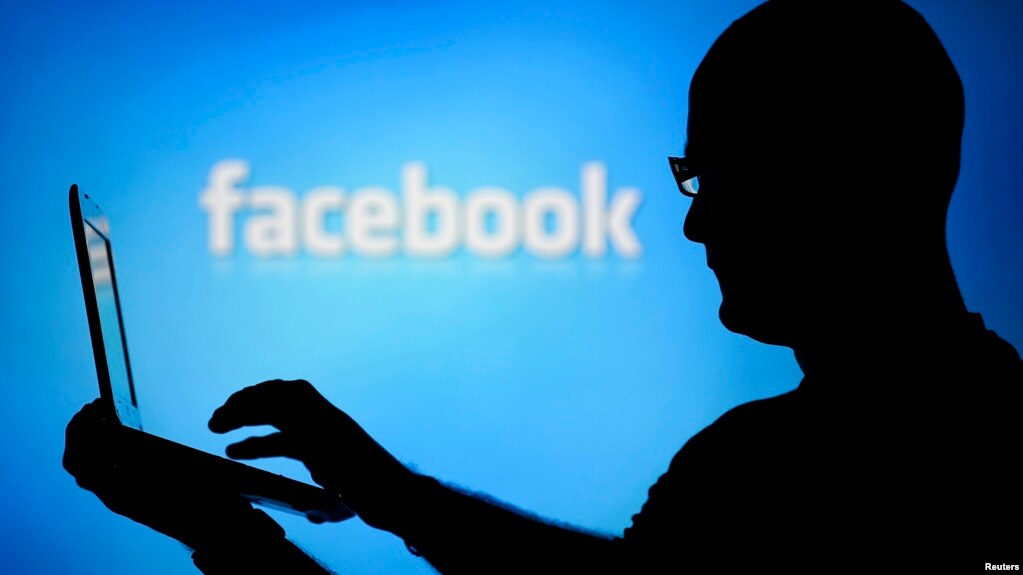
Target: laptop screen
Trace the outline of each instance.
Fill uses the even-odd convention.
[[[84,226],[89,263],[94,291],[93,295],[97,307],[108,374],[116,412],[122,424],[139,429],[141,426],[136,408],[137,404],[125,342],[119,302],[108,237],[108,225],[105,217],[95,218],[85,217]]]

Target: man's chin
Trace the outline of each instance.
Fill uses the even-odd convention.
[[[790,347],[791,338],[786,336],[790,330],[788,323],[778,316],[777,309],[768,311],[766,306],[738,306],[726,300],[722,301],[719,311],[719,318],[723,326],[731,332],[749,337],[761,343]]]

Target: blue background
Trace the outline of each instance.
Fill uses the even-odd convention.
[[[680,235],[688,200],[677,194],[663,158],[682,151],[689,77],[717,34],[758,2],[732,0],[709,3],[456,2],[414,3],[249,2],[3,3],[0,40],[4,85],[0,93],[3,277],[0,284],[3,398],[0,415],[0,566],[11,573],[188,573],[192,562],[179,545],[107,511],[60,469],[64,424],[98,392],[67,211],[66,189],[73,181],[97,198],[112,220],[115,256],[143,422],[153,432],[221,454],[229,439],[206,432],[205,420],[232,391],[269,378],[308,378],[400,458],[435,476],[485,492],[539,514],[607,533],[620,533],[682,442],[734,404],[792,389],[801,377],[790,353],[728,333],[717,323],[718,290],[701,248]],[[500,185],[520,196],[539,186],[556,185],[578,193],[581,164],[598,159],[608,167],[610,191],[633,185],[644,195],[634,226],[645,251],[640,259],[572,257],[552,263],[520,253],[494,262],[459,254],[437,261],[294,258],[260,261],[241,255],[219,261],[207,253],[207,221],[197,202],[213,163],[233,156],[252,163],[251,185],[281,184],[300,194],[318,185],[398,187],[401,164],[425,161],[431,182],[464,193],[483,185]],[[967,304],[1016,347],[1022,347],[1023,158],[1023,5],[1015,1],[913,1],[942,38],[964,81],[968,106],[962,172],[949,219],[949,245]],[[341,573],[429,573],[396,539],[355,522],[318,527],[275,513],[294,540]],[[307,477],[298,465],[267,463],[267,468]],[[866,183],[859,201],[872,203],[868,173],[852,172]]]

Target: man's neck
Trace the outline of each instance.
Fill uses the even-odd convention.
[[[862,309],[846,315],[845,320],[829,329],[817,329],[801,343],[793,346],[795,357],[806,377],[815,379],[856,376],[898,369],[902,366],[940,362],[942,358],[936,355],[955,346],[954,342],[983,325],[978,315],[970,314],[959,297],[935,306],[893,306]]]

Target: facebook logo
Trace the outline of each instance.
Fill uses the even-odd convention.
[[[199,205],[208,217],[208,249],[214,257],[228,257],[235,253],[240,224],[241,244],[248,253],[261,258],[295,257],[301,250],[320,258],[340,258],[349,254],[364,258],[410,257],[427,259],[445,257],[462,248],[476,257],[490,259],[505,258],[520,249],[538,259],[563,259],[578,252],[591,259],[604,258],[612,249],[620,258],[637,259],[643,250],[632,226],[642,198],[638,189],[626,187],[608,195],[606,166],[600,162],[585,163],[580,170],[580,194],[552,186],[537,188],[519,198],[505,188],[485,185],[462,196],[447,188],[429,186],[427,165],[412,161],[401,166],[401,195],[381,186],[365,186],[350,193],[338,186],[319,186],[299,197],[287,187],[272,185],[243,188],[251,169],[245,160],[230,159],[217,162],[210,170],[207,186],[200,194]],[[334,227],[328,221],[341,222]]]

